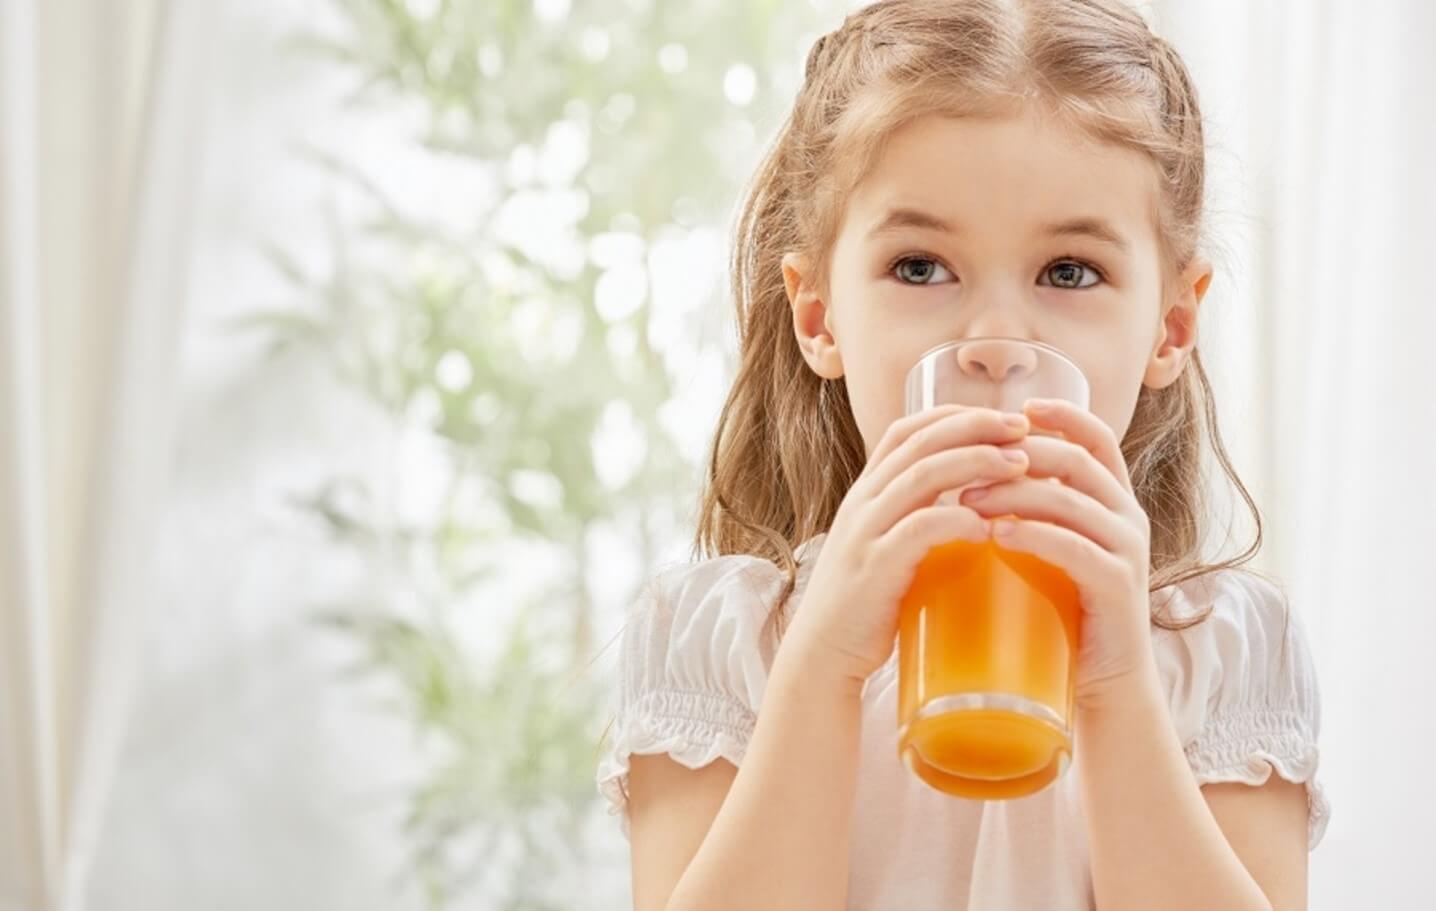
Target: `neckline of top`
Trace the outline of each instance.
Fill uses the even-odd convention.
[[[821,532],[816,534],[799,544],[794,550],[794,555],[798,562],[806,562],[820,550],[827,533]]]

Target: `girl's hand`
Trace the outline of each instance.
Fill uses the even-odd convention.
[[[888,659],[896,637],[900,602],[914,577],[917,566],[931,548],[960,538],[980,543],[989,537],[989,522],[971,508],[955,503],[935,503],[940,494],[981,480],[1002,481],[1020,476],[1027,466],[1027,454],[1011,446],[1024,438],[1031,424],[1024,415],[960,406],[939,406],[893,421],[840,505],[779,653],[790,648],[802,654],[805,666],[817,661],[819,670],[835,672],[844,681],[859,684]]]
[[[994,540],[1005,549],[1029,553],[1067,572],[1079,592],[1083,614],[1075,696],[1079,707],[1095,707],[1139,680],[1151,667],[1149,580],[1150,520],[1135,498],[1120,446],[1111,429],[1095,415],[1065,401],[1033,399],[1023,408],[1035,428],[1060,432],[1065,438],[1033,434],[1018,444],[1029,455],[1031,467],[1024,476],[965,491],[960,500],[985,517],[1014,515],[1018,518],[994,520]]]

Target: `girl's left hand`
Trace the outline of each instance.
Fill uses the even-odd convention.
[[[1143,676],[1155,668],[1150,635],[1149,565],[1150,519],[1136,500],[1119,443],[1111,429],[1097,416],[1063,400],[1031,399],[1023,407],[1034,429],[1060,432],[1064,438],[1029,434],[1023,440],[1003,447],[1023,449],[1030,457],[1027,475],[963,492],[960,502],[993,521],[994,540],[1005,549],[1029,553],[1065,571],[1077,588],[1083,613],[1076,683],[1076,704],[1080,708],[1100,707],[1149,679]]]

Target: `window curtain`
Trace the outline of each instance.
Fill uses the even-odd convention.
[[[0,907],[10,911],[70,911],[84,906],[84,882],[123,728],[149,596],[151,535],[166,468],[193,185],[200,157],[192,126],[201,111],[205,54],[201,3],[157,0],[0,0]]]

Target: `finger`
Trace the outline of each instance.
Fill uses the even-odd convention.
[[[1018,450],[983,444],[942,450],[927,456],[910,466],[889,484],[870,502],[862,523],[871,536],[881,535],[896,524],[907,514],[932,504],[944,492],[965,486],[976,480],[1004,480],[1020,475],[1026,466],[1026,455]]]
[[[875,550],[880,559],[892,565],[915,565],[932,548],[957,540],[963,540],[980,543],[990,539],[990,522],[970,509],[960,505],[936,505],[918,509],[906,515],[875,542]]]
[[[1028,476],[1036,478],[1056,478],[1064,484],[1089,496],[1108,509],[1120,515],[1126,515],[1131,511],[1132,496],[1090,450],[1074,442],[1051,436],[1029,436],[1011,446],[1024,450],[1029,458]]]
[[[1090,592],[1110,590],[1113,580],[1121,575],[1126,564],[1088,538],[1069,529],[1046,522],[1019,518],[1004,518],[991,521],[995,542],[1004,549],[1030,554],[1064,571],[1080,589]]]
[[[1011,515],[1050,523],[1064,527],[1091,540],[1108,552],[1118,555],[1125,553],[1136,544],[1133,529],[1117,514],[1083,492],[1063,484],[1026,477],[1021,477],[988,486],[966,490],[960,498],[960,504],[969,506],[985,517],[995,517]]]
[[[958,410],[948,412],[937,419],[912,429],[871,472],[871,489],[875,495],[891,484],[893,480],[924,457],[938,452],[976,444],[1000,445],[1022,439],[1030,423],[1025,416],[1000,412],[986,408],[965,408],[958,405]]]
[[[1132,491],[1128,470],[1117,439],[1109,426],[1094,414],[1070,402],[1058,399],[1029,399],[1024,405],[1024,413],[1032,420],[1033,426],[1061,431],[1068,440],[1087,449],[1128,492]]]
[[[898,418],[890,423],[869,457],[859,477],[860,479],[870,474],[902,443],[915,432],[935,422],[967,409],[960,405],[939,405]]]

